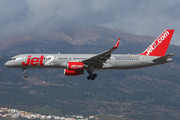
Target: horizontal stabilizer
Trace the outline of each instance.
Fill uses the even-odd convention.
[[[176,54],[167,54],[169,55],[165,55],[165,56],[154,59],[153,61],[158,61],[165,60],[169,58],[170,58]]]

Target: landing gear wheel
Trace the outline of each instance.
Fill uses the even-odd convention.
[[[93,75],[96,79],[97,75],[97,74],[93,74]]]
[[[91,79],[93,82],[95,79],[94,75]]]
[[[28,75],[23,76],[26,78],[28,78]]]
[[[86,78],[89,80],[92,78],[89,76]]]
[[[97,74],[92,74],[86,77],[88,78],[86,79],[90,80],[91,78],[92,81],[95,80],[96,76],[97,78]]]

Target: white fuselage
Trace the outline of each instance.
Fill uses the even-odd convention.
[[[97,54],[23,54],[12,57],[15,59],[13,59],[8,61],[4,64],[8,67],[17,68],[60,68],[67,69],[67,63],[70,62],[80,62],[89,58],[96,55]],[[159,57],[155,56],[147,56],[143,55],[121,54],[112,54],[110,58],[105,62],[104,62],[102,66],[95,65],[94,69],[96,70],[109,69],[132,69],[146,67],[152,66],[165,63],[170,62],[173,60],[170,58],[166,60],[158,61],[152,61],[157,58]],[[93,63],[93,61],[89,61],[89,63]]]

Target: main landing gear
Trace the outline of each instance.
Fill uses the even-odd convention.
[[[97,74],[93,74],[94,70],[94,65],[90,65],[89,68],[90,69],[86,71],[89,73],[89,77],[88,75],[87,78],[89,81],[91,78],[92,81],[95,80],[96,76],[97,78]]]
[[[25,71],[22,73],[26,74],[23,76],[26,78],[28,78],[27,72],[26,68],[23,68],[21,69]]]
[[[90,80],[91,78],[92,81],[95,80],[96,76],[97,78],[97,74],[92,74],[86,77],[88,78],[86,79]]]

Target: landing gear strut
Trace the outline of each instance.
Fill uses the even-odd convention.
[[[26,78],[28,78],[27,72],[26,68],[23,68],[21,69],[25,71],[22,73],[26,74],[23,76]]]
[[[89,73],[89,77],[88,75],[87,78],[89,81],[91,78],[92,81],[95,80],[96,76],[97,78],[97,74],[93,74],[94,70],[94,65],[90,65],[89,68],[90,69],[86,71]]]

